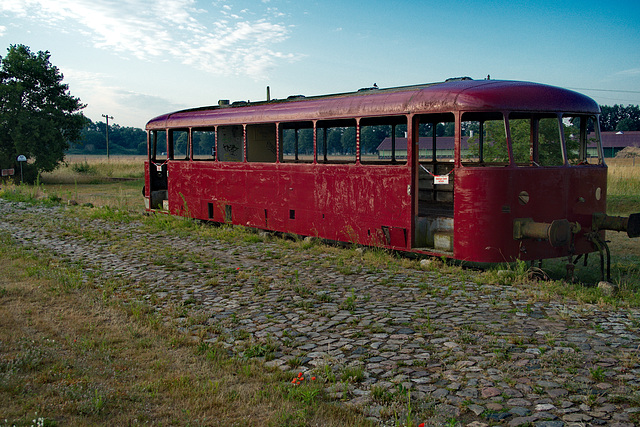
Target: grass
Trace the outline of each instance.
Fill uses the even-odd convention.
[[[43,174],[40,180],[46,184],[67,184],[84,183],[91,184],[108,182],[113,180],[134,179],[144,179],[144,173],[143,163],[147,156],[112,156],[107,160],[105,156],[90,156],[72,155],[65,158],[65,162],[52,172]]]
[[[609,167],[608,174],[608,186],[607,190],[608,196],[608,204],[611,205],[612,201],[617,204],[617,199],[621,199],[626,202],[621,206],[622,210],[618,211],[617,205],[615,210],[611,211],[611,206],[608,206],[609,213],[615,213],[619,212],[624,213],[640,212],[640,161],[636,162],[638,164],[633,164],[627,161],[631,159],[613,159],[608,162]],[[613,200],[610,199],[613,195]]]
[[[267,370],[261,363],[230,357],[227,351],[208,343],[193,344],[156,320],[154,310],[144,309],[144,304],[123,304],[113,295],[106,295],[97,283],[83,283],[78,272],[52,258],[33,256],[11,243],[6,235],[0,235],[0,341],[2,348],[0,359],[0,412],[7,425],[47,425],[79,425],[96,424],[127,425],[135,423],[193,425],[367,425],[364,421],[345,411],[322,402],[317,385],[300,384],[295,392],[291,390],[290,377],[278,370]],[[253,356],[263,355],[270,350],[267,346],[254,346]]]
[[[134,156],[111,157],[108,161],[105,156],[68,156],[65,163],[52,172],[42,174],[38,183],[33,186],[18,186],[10,184],[2,185],[4,197],[16,200],[29,201],[51,201],[99,207],[107,207],[119,210],[141,212],[144,208],[144,203],[141,195],[141,191],[144,184],[144,172],[143,165],[144,157]]]
[[[68,204],[73,204],[117,210],[125,212],[136,212],[141,213],[144,208],[141,192],[144,183],[142,179],[129,181],[115,181],[107,183],[86,184],[42,184],[34,186],[7,184],[2,186],[2,197],[9,200],[39,203]]]

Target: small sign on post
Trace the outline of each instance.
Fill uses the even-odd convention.
[[[23,182],[23,170],[22,163],[27,161],[27,159],[24,155],[20,155],[17,157],[17,161],[20,163],[21,177],[21,185]]]

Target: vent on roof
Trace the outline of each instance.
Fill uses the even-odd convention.
[[[366,91],[377,90],[379,89],[378,85],[375,83],[372,85],[374,86],[362,88],[358,90],[358,92],[362,92]]]
[[[472,80],[474,80],[473,79],[467,76],[463,76],[465,77],[455,77],[446,79],[445,82],[457,81]]]
[[[227,106],[229,105],[230,101],[227,99],[220,99],[218,102],[218,106],[222,107]]]

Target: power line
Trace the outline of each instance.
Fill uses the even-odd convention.
[[[619,98],[621,97],[616,97],[598,96],[598,100],[603,100],[612,101],[616,103],[621,103],[634,104],[632,105],[638,104],[638,100],[625,99]]]
[[[599,89],[585,88],[579,88],[567,87],[567,89],[575,90],[594,91],[610,92],[627,93],[633,93],[640,94],[640,91],[622,90]]]

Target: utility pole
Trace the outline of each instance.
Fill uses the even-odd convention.
[[[101,116],[106,118],[106,141],[107,157],[109,160],[109,119],[114,119],[113,117],[108,115],[109,114],[101,114],[103,115]]]

